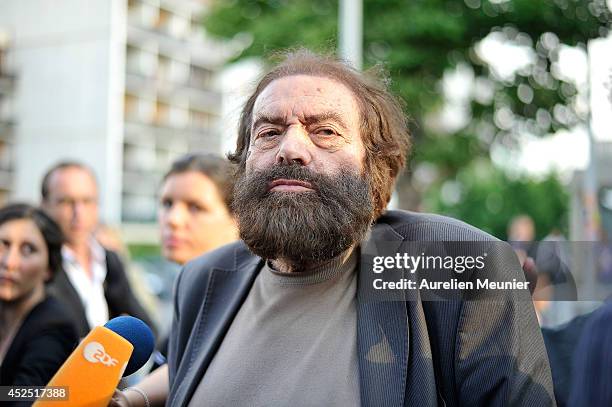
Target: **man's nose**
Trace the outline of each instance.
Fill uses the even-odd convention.
[[[277,163],[281,165],[290,165],[294,163],[297,163],[304,166],[308,165],[312,159],[312,152],[313,144],[307,131],[299,125],[293,125],[288,127],[280,143],[276,159]]]
[[[85,204],[82,202],[78,201],[74,201],[72,204],[72,215],[75,220],[80,218],[82,213],[84,209]]]

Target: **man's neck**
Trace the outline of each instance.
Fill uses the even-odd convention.
[[[78,262],[81,265],[91,279],[91,266],[92,252],[88,241],[75,243],[71,242],[66,245],[74,255],[75,258]]]
[[[270,263],[275,271],[282,273],[298,273],[307,272],[322,265],[323,264],[332,262],[334,259],[341,258],[341,264],[343,265],[349,258],[353,251],[356,247],[356,245],[352,245],[351,247],[336,257],[325,261],[313,262],[305,264],[301,263],[297,263],[289,259],[278,259],[270,260]]]
[[[86,255],[89,256],[90,254],[91,249],[89,240],[84,240],[82,241],[70,241],[66,243],[66,245],[75,255],[80,256]]]

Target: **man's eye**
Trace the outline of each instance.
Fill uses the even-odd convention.
[[[316,129],[315,133],[318,135],[324,136],[327,137],[335,136],[337,134],[333,129],[329,128],[318,128],[320,129]]]
[[[279,131],[275,129],[271,129],[273,130],[267,130],[260,133],[259,132],[258,138],[270,138],[279,135]]]

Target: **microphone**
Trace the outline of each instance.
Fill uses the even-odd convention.
[[[37,407],[58,407],[69,406],[106,407],[110,400],[121,378],[130,375],[144,365],[149,358],[154,348],[154,338],[151,329],[139,319],[129,316],[121,316],[111,320],[103,326],[95,327],[81,342],[46,386],[64,386],[68,388],[68,399],[63,401],[49,399],[36,401],[33,405]]]

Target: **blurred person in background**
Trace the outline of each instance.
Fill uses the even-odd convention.
[[[574,353],[574,367],[572,373],[572,380],[571,393],[568,405],[573,407],[612,406],[612,301],[608,300],[602,307],[592,313],[585,324],[578,346]]]
[[[191,154],[180,158],[174,162],[164,177],[161,185],[158,218],[160,229],[162,254],[166,259],[182,265],[200,255],[238,239],[238,229],[230,207],[233,184],[231,163],[223,158],[206,154]],[[134,386],[116,394],[110,406],[146,406],[143,392],[151,405],[164,405],[168,392],[168,372],[165,359],[168,345],[166,337],[160,344],[154,358],[157,369],[139,383],[136,391]]]
[[[526,257],[530,257],[535,258],[536,248],[534,241],[535,235],[535,226],[532,218],[528,215],[524,214],[520,214],[512,218],[508,224],[508,231],[507,229],[508,240],[514,249],[522,263]]]
[[[534,240],[536,234],[534,221],[529,215],[521,214],[512,218],[508,224],[508,241],[513,248],[522,266],[529,259],[534,262],[537,257],[538,245]],[[547,310],[550,305],[551,290],[550,287],[550,276],[546,273],[541,273],[536,267],[537,277],[535,280],[535,292],[533,292],[533,300],[539,324],[542,326],[544,323],[543,313]]]
[[[538,244],[535,261],[538,276],[542,281],[542,285],[548,283],[549,287],[545,287],[550,303],[549,307],[543,312],[541,320],[543,327],[554,327],[566,323],[574,315],[572,311],[572,302],[577,300],[577,286],[571,271],[572,261],[571,254],[573,249],[558,227],[554,227]],[[543,287],[537,287],[539,291]]]
[[[45,285],[61,270],[62,264],[61,250],[63,239],[62,232],[57,224],[40,209],[24,204],[12,204],[0,209],[0,386],[45,386],[77,345],[78,337],[75,325],[62,304],[54,298],[47,295]]]
[[[573,373],[575,369],[578,344],[585,327],[595,312],[591,312],[576,317],[565,324],[554,327],[542,327],[542,332],[549,359],[553,381],[555,398],[558,407],[570,406],[573,404],[568,404],[572,384],[576,377]]]
[[[229,206],[232,193],[232,173],[230,164],[226,159],[212,155],[195,154],[182,157],[173,163],[168,173],[164,176],[160,194],[160,205],[158,216],[161,234],[162,254],[165,258],[181,265],[206,252],[238,239],[237,227]]]
[[[106,249],[93,237],[98,225],[98,187],[92,170],[79,162],[65,161],[57,164],[48,170],[43,179],[41,191],[43,208],[60,226],[67,241],[62,248],[63,270],[59,272],[51,287],[51,292],[70,309],[72,315],[77,324],[79,336],[84,337],[93,327],[105,324],[109,319],[126,314],[141,319],[155,330],[151,320],[133,293],[125,273],[124,267],[119,257],[115,252]]]
[[[105,248],[114,252],[124,259],[129,257],[129,251],[122,238],[120,230],[109,225],[101,223],[99,223],[94,233],[95,240]]]

